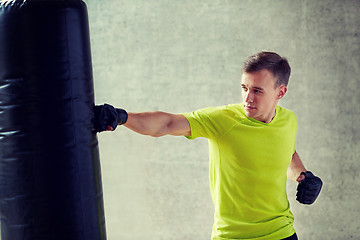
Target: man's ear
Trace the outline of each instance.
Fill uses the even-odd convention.
[[[287,87],[285,85],[281,85],[278,89],[278,92],[277,99],[280,99],[284,97],[287,91]]]

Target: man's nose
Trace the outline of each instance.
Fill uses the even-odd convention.
[[[244,100],[246,102],[253,102],[253,94],[249,91],[245,93]]]

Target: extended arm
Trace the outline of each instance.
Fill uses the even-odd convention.
[[[128,113],[128,119],[124,126],[138,133],[145,135],[149,135],[154,137],[158,137],[166,135],[183,136],[191,136],[191,131],[190,126],[188,120],[183,115],[179,114],[173,114],[157,111],[153,112],[133,113]]]
[[[166,135],[183,136],[191,136],[191,131],[190,124],[184,115],[178,114],[172,114],[158,111],[152,112],[132,113],[128,113],[123,109],[115,108],[111,105],[107,104],[94,106],[94,129],[96,132],[109,131],[115,130],[118,125],[123,125],[136,132],[145,135],[149,135],[154,137],[158,137]]]
[[[287,176],[288,178],[293,180],[294,181],[299,182],[305,178],[305,176],[300,174],[302,173],[300,172],[306,172],[306,170],[299,156],[296,151],[295,151],[292,157],[292,159],[288,168],[287,172]]]

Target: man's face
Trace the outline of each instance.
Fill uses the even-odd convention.
[[[242,75],[242,94],[245,113],[249,117],[259,121],[268,123],[272,120],[275,115],[276,106],[278,102],[285,94],[287,90],[286,86],[281,85],[275,89],[275,84],[276,80],[272,73],[267,70],[262,70],[257,72],[249,73],[244,72]]]

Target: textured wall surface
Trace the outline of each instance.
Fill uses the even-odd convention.
[[[147,111],[160,110],[175,113],[186,112],[209,106],[223,105],[240,101],[240,67],[244,58],[261,50],[271,50],[287,57],[292,67],[292,74],[287,95],[281,102],[282,106],[292,109],[298,116],[297,150],[307,168],[323,178],[324,188],[317,202],[311,206],[301,205],[295,201],[296,184],[288,181],[288,192],[292,210],[295,216],[295,227],[301,240],[322,239],[333,240],[360,239],[359,214],[360,183],[359,170],[360,148],[360,66],[360,2],[356,0],[297,1],[204,0],[197,1],[143,0],[124,1],[120,0],[86,0],[89,13],[96,99],[97,104],[106,102],[131,111]],[[213,208],[208,185],[208,152],[206,139],[190,141],[182,137],[170,137],[154,138],[138,135],[123,127],[119,127],[115,132],[99,134],[108,239],[206,240],[210,239],[213,217]]]

